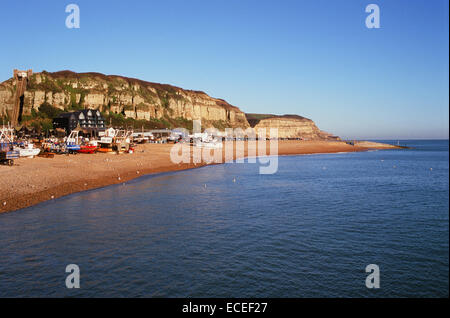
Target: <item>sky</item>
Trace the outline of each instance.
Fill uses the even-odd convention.
[[[36,72],[66,70],[121,75],[154,82],[172,84],[186,89],[201,90],[214,97],[221,98],[249,113],[296,114],[311,118],[320,128],[345,138],[382,139],[449,138],[449,9],[447,0],[327,0],[167,0],[161,1],[143,0],[111,1],[95,0],[3,1],[0,11],[1,44],[0,49],[0,81],[11,78],[13,69],[32,69]],[[373,2],[380,7],[380,28],[367,29],[365,7]],[[66,6],[73,3],[80,7],[80,29],[66,28]]]

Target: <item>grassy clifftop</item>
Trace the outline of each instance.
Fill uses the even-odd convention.
[[[275,119],[290,119],[302,121],[311,121],[311,120],[302,116],[298,115],[290,114],[282,115],[266,114],[246,113],[246,117],[251,127],[255,127],[261,120],[274,118]]]

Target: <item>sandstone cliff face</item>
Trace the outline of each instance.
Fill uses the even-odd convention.
[[[339,140],[339,138],[319,129],[312,120],[296,115],[286,115],[280,116],[274,115],[246,114],[248,120],[250,124],[254,129],[265,128],[266,130],[267,137],[269,137],[270,128],[278,128],[278,138],[301,138],[305,140]]]
[[[201,119],[206,124],[220,121],[224,126],[245,128],[249,126],[244,113],[238,108],[222,100],[210,97],[204,92],[185,90],[174,86],[159,84],[118,76],[108,76],[97,73],[76,73],[68,71],[52,73],[45,72],[32,74],[24,97],[22,115],[30,115],[33,109],[37,111],[40,105],[45,102],[62,110],[68,110],[80,108],[92,108],[107,112],[120,113],[135,119],[168,118],[181,118],[189,120]],[[0,84],[0,116],[10,115],[13,109],[16,84],[12,78]]]
[[[6,115],[6,111],[12,110],[10,111],[12,111],[14,103],[13,97],[15,92],[15,87],[6,82],[2,83],[0,83],[0,115],[2,116]]]
[[[62,110],[68,111],[78,109],[89,108],[98,109],[104,112],[121,113],[126,117],[145,120],[167,118],[193,120],[201,119],[203,128],[214,126],[220,129],[227,127],[234,128],[266,128],[268,134],[270,128],[277,128],[279,138],[300,138],[312,140],[319,140],[336,139],[336,137],[320,130],[312,120],[296,115],[286,115],[282,116],[254,114],[245,114],[238,108],[229,104],[223,100],[210,97],[205,92],[186,90],[174,86],[147,82],[136,79],[113,75],[109,76],[98,73],[76,73],[69,71],[51,73],[45,72],[35,73],[30,77],[27,89],[24,94],[22,106],[22,116],[30,115],[33,110],[37,111],[44,102]],[[0,84],[0,117],[10,116],[13,110],[16,87],[16,81],[12,78]]]

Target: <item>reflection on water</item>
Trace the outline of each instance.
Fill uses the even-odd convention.
[[[144,177],[127,183],[72,195],[9,214],[0,215],[0,287],[0,296],[62,296],[207,297],[254,297],[419,296],[448,296],[448,142],[413,142],[417,149],[411,150],[325,155],[281,157],[277,175],[259,175],[257,164],[228,164]],[[369,291],[365,286],[365,266],[371,263],[379,264],[381,272],[381,289]],[[81,290],[65,289],[65,266],[71,263],[79,264],[81,272]]]

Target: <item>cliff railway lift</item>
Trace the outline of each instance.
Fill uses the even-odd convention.
[[[29,79],[32,75],[32,70],[25,71],[21,71],[16,69],[14,69],[13,73],[14,81],[16,85],[16,90],[14,100],[14,107],[12,113],[11,119],[11,123],[12,127],[17,126],[21,120],[23,110],[24,100],[24,94],[27,88],[28,83]]]

